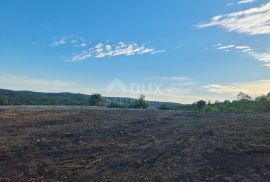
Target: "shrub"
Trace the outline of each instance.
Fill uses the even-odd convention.
[[[8,99],[5,97],[0,96],[0,105],[7,105],[8,103]]]
[[[209,105],[204,106],[201,111],[204,112],[218,112],[221,110],[216,106],[218,105],[212,104],[214,105],[207,104]]]
[[[99,94],[93,94],[90,98],[89,103],[87,103],[91,106],[103,106],[104,104],[104,102],[102,96]]]
[[[165,104],[163,104],[158,108],[161,110],[171,110],[173,109],[169,106]]]
[[[107,108],[127,108],[128,106],[124,104],[122,104],[118,102],[113,102],[107,106],[109,107]]]
[[[201,100],[196,103],[196,104],[199,110],[200,110],[206,105],[206,101],[202,100]]]
[[[252,100],[252,99],[249,95],[242,92],[239,92],[237,96],[237,99],[240,100]]]
[[[145,100],[145,96],[143,95],[141,95],[139,99],[135,100],[135,103],[130,105],[130,108],[139,109],[144,109],[148,108],[148,104]]]
[[[163,104],[157,109],[162,110],[184,110],[184,105],[176,104],[171,105],[165,104]]]

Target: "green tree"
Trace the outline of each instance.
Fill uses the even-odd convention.
[[[169,106],[165,104],[163,104],[158,108],[161,110],[171,110],[173,109]]]
[[[109,108],[127,108],[128,106],[124,104],[117,102],[113,102],[109,104],[108,107]]]
[[[270,97],[268,97],[269,93],[268,95],[263,95],[259,97],[256,97],[255,102],[256,100],[257,106],[257,110],[260,111],[270,111]]]
[[[242,92],[239,92],[237,96],[237,100],[252,100],[252,99],[249,95]]]
[[[148,108],[148,104],[145,100],[145,96],[143,95],[141,95],[140,98],[135,101],[135,103],[130,106],[131,108],[140,109],[144,109]]]
[[[8,99],[5,97],[0,96],[0,105],[7,105],[8,103]]]
[[[102,96],[99,94],[93,94],[90,98],[89,103],[87,103],[91,106],[103,106],[104,104]]]
[[[206,104],[206,101],[202,100],[201,100],[196,103],[197,107],[201,110]]]

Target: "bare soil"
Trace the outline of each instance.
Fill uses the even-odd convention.
[[[270,177],[270,113],[245,114],[229,113],[204,113],[146,110],[120,110],[89,108],[58,108],[49,109],[43,108],[39,109],[27,108],[5,108],[0,110],[0,181],[109,181],[257,181],[269,181]]]

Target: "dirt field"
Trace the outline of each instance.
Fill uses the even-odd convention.
[[[270,177],[270,113],[260,114],[199,113],[168,111],[140,110],[118,110],[79,108],[65,108],[53,109],[39,108],[35,110],[31,107],[26,109],[18,108],[0,109],[0,181],[101,181],[229,181],[269,181]]]

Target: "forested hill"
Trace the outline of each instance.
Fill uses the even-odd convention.
[[[0,89],[0,105],[88,105],[89,100],[91,96],[92,95],[78,94],[65,92],[63,93],[45,93],[41,92],[23,91],[16,91],[4,89]],[[104,99],[106,103],[117,102],[123,104],[129,104],[135,101],[135,99],[131,98],[109,97],[104,97]],[[169,105],[177,105],[179,104],[172,103],[158,102],[150,101],[149,104],[150,107],[159,107],[164,104]]]

